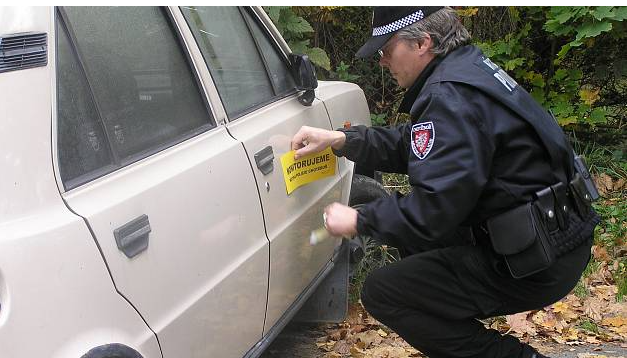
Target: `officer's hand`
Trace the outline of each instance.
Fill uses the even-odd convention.
[[[329,146],[337,150],[343,147],[345,140],[345,134],[339,131],[332,131],[308,126],[304,126],[293,136],[291,143],[291,149],[296,151],[294,159],[298,159],[303,156],[310,154],[320,152]]]
[[[354,209],[336,202],[331,204],[324,209],[326,219],[325,226],[328,232],[333,236],[340,236],[349,238],[353,236],[357,233],[357,211]]]

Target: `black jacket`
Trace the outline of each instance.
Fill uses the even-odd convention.
[[[380,171],[408,174],[412,190],[408,196],[395,195],[370,203],[360,209],[357,226],[358,232],[397,246],[430,247],[432,242],[449,236],[460,226],[467,226],[480,223],[490,217],[531,200],[535,192],[560,181],[566,182],[572,172],[572,156],[560,128],[531,96],[473,46],[465,46],[455,50],[442,59],[437,58],[431,62],[407,92],[399,110],[409,112],[413,122],[404,125],[384,127],[355,126],[345,130],[347,143],[336,154]],[[529,123],[520,114],[538,119],[555,143],[549,143],[552,154]]]

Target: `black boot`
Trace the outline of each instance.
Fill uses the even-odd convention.
[[[543,355],[536,350],[534,348],[534,351],[531,356],[531,358],[551,358],[549,357],[548,357],[544,355]]]
[[[523,344],[523,354],[522,356],[526,358],[550,358],[540,353],[534,348],[527,344]]]
[[[534,353],[531,357],[532,358],[550,358],[546,356],[541,354],[538,352]]]

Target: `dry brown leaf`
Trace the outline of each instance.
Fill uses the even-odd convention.
[[[370,353],[372,358],[409,358],[411,354],[404,349],[405,348],[399,347],[387,347],[376,347],[372,349]]]
[[[333,351],[333,346],[334,346],[336,342],[334,341],[330,341],[328,342],[322,342],[316,343],[316,344],[318,348],[327,352]]]
[[[532,321],[537,325],[547,331],[557,331],[556,325],[557,327],[558,321],[554,313],[549,311],[549,312],[542,310],[536,312],[532,317]],[[561,327],[559,330],[561,331]]]
[[[602,319],[602,315],[603,307],[608,305],[604,301],[604,300],[597,297],[588,297],[584,302],[584,314],[591,319],[595,321],[599,321]]]
[[[365,358],[366,356],[366,352],[363,350],[355,346],[352,346],[350,349],[350,353],[351,357],[358,358]]]
[[[368,330],[368,331],[358,333],[354,335],[354,338],[364,343],[366,348],[370,347],[372,345],[377,345],[381,343],[383,339],[376,331],[372,330]]]
[[[594,257],[597,261],[611,261],[611,258],[607,251],[606,247],[594,245],[592,248],[592,252]]]
[[[598,175],[593,177],[595,183],[597,188],[602,196],[606,196],[607,194],[613,190],[613,183],[612,178],[608,175],[604,173],[602,173]]]
[[[346,338],[347,332],[349,330],[345,329],[337,329],[339,330],[335,330],[328,332],[328,338],[331,340],[338,341]]]
[[[357,303],[358,304],[353,304],[349,305],[349,307],[347,317],[345,321],[350,325],[360,324],[364,324],[364,319],[368,316],[366,312],[363,308],[361,304]]]
[[[559,301],[557,302],[551,306],[553,310],[554,313],[559,314],[557,315],[565,320],[565,321],[569,322],[579,317],[577,313],[572,310],[569,304],[563,301]]]
[[[367,326],[359,324],[355,324],[357,325],[353,325],[350,329],[352,333],[358,333],[366,330],[367,328]]]
[[[340,354],[345,355],[350,353],[351,344],[345,341],[346,340],[341,340],[337,342],[336,342],[334,346],[333,347],[333,351]]]
[[[569,294],[569,295],[565,297],[562,301],[563,301],[573,308],[578,308],[582,307],[582,306],[580,298],[573,294]]]
[[[616,294],[618,293],[618,289],[616,285],[598,285],[590,288],[590,291],[593,295],[603,299],[603,300],[613,302],[615,301]],[[611,273],[607,267],[605,267],[607,273],[611,278]]]
[[[342,356],[342,355],[336,352],[327,352],[326,354],[325,352],[324,358],[341,358]]]
[[[598,344],[602,342],[600,340],[595,337],[597,336],[591,335],[587,335],[584,339],[586,343],[594,344]]]
[[[627,326],[627,317],[617,316],[616,317],[612,317],[603,319],[601,322],[602,325],[609,326],[618,327],[623,326]]]
[[[366,343],[365,343],[361,341],[357,341],[356,343],[355,341],[355,346],[356,346],[360,349],[366,349]]]
[[[537,332],[532,322],[528,321],[527,318],[528,312],[522,312],[512,315],[506,316],[506,320],[511,332],[515,332],[520,334],[524,334],[535,335]]]
[[[615,327],[610,327],[609,329],[613,332],[619,335],[623,341],[627,339],[627,326],[623,325],[625,326]]]
[[[622,316],[627,317],[627,303],[623,302],[613,302],[608,305],[608,306],[606,310],[609,314],[611,316]]]

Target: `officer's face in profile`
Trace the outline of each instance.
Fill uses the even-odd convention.
[[[430,37],[424,39],[421,44],[416,41],[403,39],[394,34],[379,51],[380,59],[378,64],[382,67],[387,68],[400,87],[405,88],[409,88],[413,84],[424,69],[434,56],[429,50],[432,45]]]

